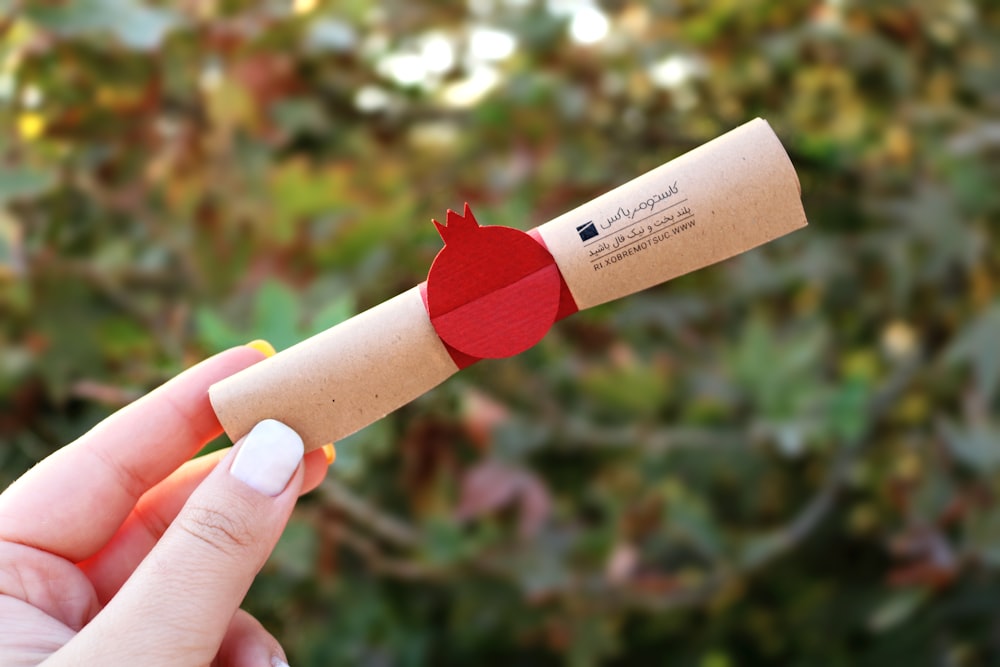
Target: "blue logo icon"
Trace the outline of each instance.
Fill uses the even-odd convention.
[[[581,241],[586,241],[595,237],[598,236],[598,231],[592,220],[576,227],[576,229],[580,237]]]

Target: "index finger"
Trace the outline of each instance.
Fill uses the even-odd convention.
[[[143,493],[168,476],[222,430],[209,402],[208,386],[265,358],[263,352],[247,347],[234,348],[207,359],[107,418],[79,439],[51,455],[19,479],[0,496],[0,539],[36,547],[78,562],[94,554],[112,537]]]

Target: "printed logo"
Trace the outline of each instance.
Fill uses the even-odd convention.
[[[595,237],[598,236],[598,231],[592,220],[576,227],[576,231],[578,232],[581,241],[586,241]]]

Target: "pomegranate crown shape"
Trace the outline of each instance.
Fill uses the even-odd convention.
[[[560,301],[561,278],[554,259],[545,247],[525,232],[505,226],[480,226],[467,202],[462,215],[448,209],[445,225],[433,220],[445,244],[431,266],[426,286],[426,302],[432,325],[443,342],[454,350],[478,358],[498,358],[514,355],[527,349],[539,341],[555,321]]]
[[[446,220],[446,225],[443,225],[434,218],[432,221],[446,245],[451,237],[452,240],[461,234],[471,232],[480,227],[472,212],[467,201],[464,205],[464,213],[460,214],[451,209],[447,209]]]

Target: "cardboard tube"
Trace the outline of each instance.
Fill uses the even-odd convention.
[[[735,255],[806,225],[797,176],[777,137],[766,122],[758,118],[537,228],[580,310],[617,299]],[[299,432],[309,450],[340,439],[373,422],[441,383],[458,369],[432,325],[419,286],[210,387],[210,400],[227,434],[236,441],[259,421],[266,418],[281,420]]]
[[[581,310],[629,295],[758,246],[808,224],[800,200],[800,184],[791,162],[767,122],[757,118],[545,224],[538,229]]]
[[[417,286],[387,301],[213,385],[209,392],[211,403],[226,432],[234,441],[246,434],[258,422],[267,418],[277,419],[295,429],[303,439],[308,451],[340,439],[379,419],[436,386],[458,370],[432,326]]]

